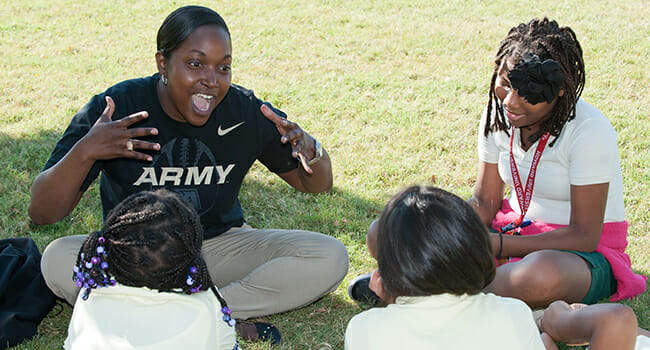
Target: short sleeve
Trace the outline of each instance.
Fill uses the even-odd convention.
[[[481,118],[479,126],[477,147],[478,151],[478,156],[479,160],[488,163],[495,164],[498,162],[499,152],[495,142],[494,133],[489,133],[487,137],[484,134],[485,124],[486,126],[487,107],[483,112]]]
[[[576,131],[571,138],[571,144],[569,154],[569,176],[571,185],[586,185],[610,182],[615,177],[620,166],[619,164],[616,133],[607,119],[589,118],[575,128]]]

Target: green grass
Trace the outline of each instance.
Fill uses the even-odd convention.
[[[537,2],[497,1],[289,1],[275,0],[267,1],[198,1],[217,10],[229,24],[233,42],[233,81],[254,90],[258,96],[275,104],[323,143],[333,160],[335,188],[330,194],[300,195],[258,164],[250,172],[240,197],[252,226],[309,229],[337,237],[347,245],[352,263],[349,275],[336,292],[303,309],[265,318],[283,330],[286,349],[342,349],[346,323],[360,309],[348,299],[345,287],[353,277],[374,267],[364,245],[366,228],[390,196],[405,185],[432,183],[466,197],[471,194],[476,176],[476,143],[479,114],[485,105],[493,55],[510,27],[535,17],[548,16],[574,28],[584,50],[587,76],[584,98],[607,115],[617,131],[625,188],[626,215],[630,224],[629,251],[635,272],[650,275],[650,109],[648,64],[650,53],[650,12],[646,1],[586,0],[579,5],[569,1]],[[91,187],[71,216],[54,225],[34,227],[27,214],[30,187],[72,115],[95,94],[122,80],[153,74],[156,31],[167,14],[183,4],[175,1],[130,1],[90,2],[33,0],[26,2],[0,0],[0,143],[0,237],[31,236],[42,250],[55,237],[93,231],[102,225],[97,184]],[[41,324],[39,337],[18,347],[26,349],[57,349],[63,342],[71,310],[67,305],[59,315],[54,312]],[[650,292],[626,303],[635,309],[641,326],[650,327]],[[247,349],[265,349],[258,344],[244,344]]]

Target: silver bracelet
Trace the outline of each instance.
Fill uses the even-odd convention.
[[[321,158],[323,154],[323,150],[322,146],[318,140],[314,138],[315,144],[315,154],[314,158],[308,161],[308,165],[312,165],[321,159]]]

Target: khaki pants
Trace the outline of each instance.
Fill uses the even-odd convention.
[[[222,235],[203,241],[202,253],[212,278],[232,310],[235,318],[244,319],[282,312],[298,308],[309,304],[337,288],[347,273],[349,262],[346,247],[335,238],[314,232],[294,230],[254,229],[248,226],[231,228]],[[87,235],[74,235],[60,238],[50,243],[43,253],[41,264],[42,273],[49,288],[57,295],[73,305],[76,300],[79,289],[72,280],[72,268],[76,262],[77,254]]]

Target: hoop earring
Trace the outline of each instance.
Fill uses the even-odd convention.
[[[161,75],[160,79],[163,84],[163,85],[167,86],[168,84],[168,80],[166,76],[165,75]]]

